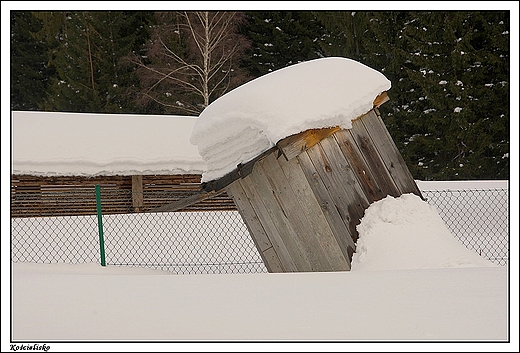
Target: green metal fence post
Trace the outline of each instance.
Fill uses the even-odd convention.
[[[97,185],[95,186],[96,192],[96,198],[97,212],[98,220],[99,240],[100,246],[101,264],[102,266],[106,266],[105,257],[104,238],[103,234],[102,213],[101,202],[100,191],[100,187],[101,186]]]

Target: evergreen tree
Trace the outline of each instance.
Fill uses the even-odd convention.
[[[496,12],[414,12],[405,14],[399,33],[400,40],[398,50],[387,50],[388,53],[395,52],[402,68],[400,76],[394,76],[392,82],[400,82],[393,90],[399,97],[392,107],[394,111],[394,126],[406,135],[399,141],[404,144],[403,154],[412,173],[418,179],[450,180],[483,178],[490,179],[508,178],[508,157],[509,99],[508,95],[509,65],[508,49],[509,43],[507,14]],[[384,32],[378,31],[379,36]]]
[[[133,12],[11,12],[11,108],[24,110],[43,109],[57,111],[151,113],[171,112],[179,100],[200,110],[214,98],[248,80],[299,62],[326,56],[343,56],[359,61],[383,73],[393,84],[389,91],[390,101],[380,107],[387,127],[415,178],[427,180],[480,179],[505,179],[509,177],[509,64],[509,11],[419,11],[386,11],[370,12],[336,11],[322,12],[300,11],[255,11],[246,13],[247,22],[235,21],[227,31],[226,41],[220,42],[221,58],[238,43],[240,48],[227,67],[214,67],[211,85],[205,74],[212,71],[200,60],[219,57],[200,50],[202,27],[194,26],[194,18],[177,13],[154,14]],[[131,54],[144,66],[157,70],[160,80],[148,71],[146,75],[128,60],[121,60]],[[142,105],[142,84],[149,90],[158,88]],[[181,81],[165,83],[173,71]],[[189,84],[207,89],[187,91]],[[206,68],[201,71],[189,71],[195,67]],[[243,54],[249,40],[251,48]]]
[[[391,100],[380,108],[387,127],[415,178],[425,180],[488,179],[503,179],[509,177],[509,113],[508,109],[509,103],[509,18],[507,12],[367,12],[322,14],[318,16],[329,32],[321,44],[326,55],[337,55],[354,58],[385,74],[392,84],[389,94]],[[362,33],[362,41],[357,45],[356,40]],[[345,34],[354,29],[360,33]],[[322,45],[341,42],[345,44]]]
[[[40,15],[46,19],[46,26],[41,34],[47,37],[56,38],[55,48],[50,47],[52,64],[58,75],[52,82],[43,109],[53,111],[106,112],[135,112],[132,91],[138,91],[135,87],[138,83],[132,72],[132,68],[126,67],[120,64],[120,58],[134,50],[138,50],[146,39],[148,27],[147,23],[147,13],[115,12],[55,12]]]
[[[53,71],[47,64],[46,56],[47,44],[43,41],[36,38],[33,33],[40,31],[42,27],[41,23],[31,12],[13,11],[11,14],[11,60],[10,64],[11,68],[11,110],[38,110],[39,106],[43,101],[50,77],[53,75]]]
[[[335,56],[348,58],[362,62],[366,61],[368,52],[365,48],[365,44],[367,41],[367,34],[370,21],[370,16],[367,12],[345,11],[326,11],[314,13],[316,17],[324,27],[319,42],[321,49],[326,56]]]
[[[242,33],[248,37],[253,44],[244,57],[242,65],[246,68],[252,76],[257,77],[296,63],[318,58],[323,56],[318,40],[323,28],[312,12],[308,11],[256,11],[247,13],[248,24],[242,28]]]

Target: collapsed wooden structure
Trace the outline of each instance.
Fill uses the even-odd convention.
[[[350,265],[358,234],[356,228],[364,214],[365,209],[372,203],[389,195],[396,197],[405,193],[413,193],[421,197],[421,193],[380,117],[377,107],[389,99],[385,92],[374,100],[374,108],[353,121],[351,129],[329,128],[308,130],[279,141],[277,145],[219,179],[203,183],[204,190],[210,194],[225,190],[233,199],[269,272],[332,271],[350,270]]]

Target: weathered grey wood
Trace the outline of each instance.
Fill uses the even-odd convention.
[[[366,162],[358,148],[349,131],[341,130],[334,135],[337,144],[346,158],[349,162],[353,170],[358,182],[369,202],[371,203],[384,197],[385,195],[377,183],[372,171]]]
[[[260,220],[270,241],[273,245],[273,247],[279,258],[285,272],[297,272],[306,262],[299,250],[298,245],[290,241],[284,241],[285,235],[293,232],[292,228],[288,226],[278,203],[274,198],[272,190],[269,187],[262,170],[255,165],[253,172],[246,177],[237,181],[241,184],[249,199],[254,211]]]
[[[323,251],[323,255],[330,265],[333,271],[350,270],[350,261],[346,253],[343,253],[341,248],[311,188],[297,158],[294,158],[288,161],[284,158],[278,158],[277,160],[284,173],[289,185],[292,189],[298,203],[297,207],[300,209],[303,217],[303,225],[310,237],[314,236]]]
[[[341,248],[343,253],[347,255],[350,262],[356,247],[353,239],[356,239],[356,234],[351,232],[348,219],[346,219],[344,211],[340,212],[334,203],[334,201],[322,179],[314,166],[307,153],[302,153],[297,158],[302,166],[302,169],[317,200],[330,226],[333,231],[337,241]]]
[[[132,178],[132,203],[134,210],[135,213],[140,212],[144,204],[143,199],[143,179],[142,175],[133,175]]]
[[[321,245],[316,236],[316,230],[312,228],[313,224],[306,217],[292,188],[283,171],[277,163],[275,155],[272,155],[267,157],[259,163],[263,168],[276,197],[286,217],[288,222],[294,230],[295,241],[299,244],[300,249],[308,260],[311,269],[300,269],[304,271],[332,271],[332,266]]]
[[[351,129],[342,130],[337,127],[322,129],[313,129],[288,137],[277,144],[278,150],[270,150],[245,168],[244,174],[225,190],[234,195],[238,206],[269,271],[328,271],[349,270],[358,235],[356,228],[369,205],[389,195],[398,196],[406,192],[414,192],[420,196],[419,190],[381,119],[375,109],[355,120]],[[383,93],[374,102],[374,107],[384,103],[389,97]]]
[[[399,190],[400,194],[409,193],[414,193],[422,198],[422,195],[413,178],[402,157],[381,118],[376,112],[376,110],[371,110],[370,112],[363,116],[360,120],[364,125],[367,131],[370,136],[370,140],[374,142],[376,146],[376,148],[388,171]]]
[[[253,241],[261,257],[264,264],[269,272],[284,272],[284,268],[262,224],[242,187],[241,183],[237,180],[226,187],[226,191],[233,196],[233,199],[238,208],[240,214],[244,220]]]
[[[287,160],[289,160],[295,157],[309,148],[310,148],[316,144],[320,141],[329,136],[340,129],[339,127],[333,127],[329,128],[315,129],[310,129],[300,133],[285,138],[277,143],[278,148],[280,149]]]
[[[318,253],[322,250],[316,246],[316,242],[309,238],[308,229],[302,228],[301,210],[298,209],[297,203],[290,187],[288,184],[283,172],[276,162],[276,155],[272,154],[258,162],[255,166],[255,172],[251,175],[261,177],[261,182],[267,186],[271,193],[267,198],[272,200],[274,204],[272,208],[278,210],[278,214],[272,214],[276,219],[278,227],[287,229],[289,231],[282,231],[282,240],[285,244],[295,263],[298,271],[326,271],[320,266],[328,266],[328,264],[320,264]]]
[[[364,214],[364,210],[368,207],[369,202],[357,182],[353,171],[337,145],[333,137],[329,137],[310,149],[306,151],[320,176],[323,180],[335,204],[343,219],[349,226],[351,233],[355,235],[355,242],[358,236],[356,228]]]
[[[266,267],[270,273],[276,273],[285,272],[284,267],[279,258],[278,255],[273,247],[272,247],[265,250],[262,257],[264,259],[264,263]]]
[[[352,129],[339,131],[334,135],[346,158],[355,166],[356,172],[361,185],[370,202],[379,200],[389,195],[397,197],[400,193],[378,152],[365,127],[359,119],[353,122]]]
[[[244,220],[247,227],[251,235],[254,235],[253,239],[259,252],[263,252],[267,249],[272,247],[272,244],[267,235],[264,228],[250,202],[240,182],[234,182],[226,187],[226,191],[233,195],[233,199],[238,208],[240,214]]]

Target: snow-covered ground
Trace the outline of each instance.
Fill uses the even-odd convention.
[[[371,205],[359,225],[358,253],[354,257],[351,272],[215,275],[172,275],[167,272],[145,269],[113,267],[103,267],[97,264],[41,264],[13,263],[12,290],[12,339],[25,342],[57,342],[65,340],[86,341],[176,341],[180,340],[283,341],[374,341],[507,341],[511,336],[509,320],[518,303],[508,303],[509,284],[507,267],[500,267],[484,259],[455,240],[432,207],[414,195],[409,194],[396,198],[388,197]]]

